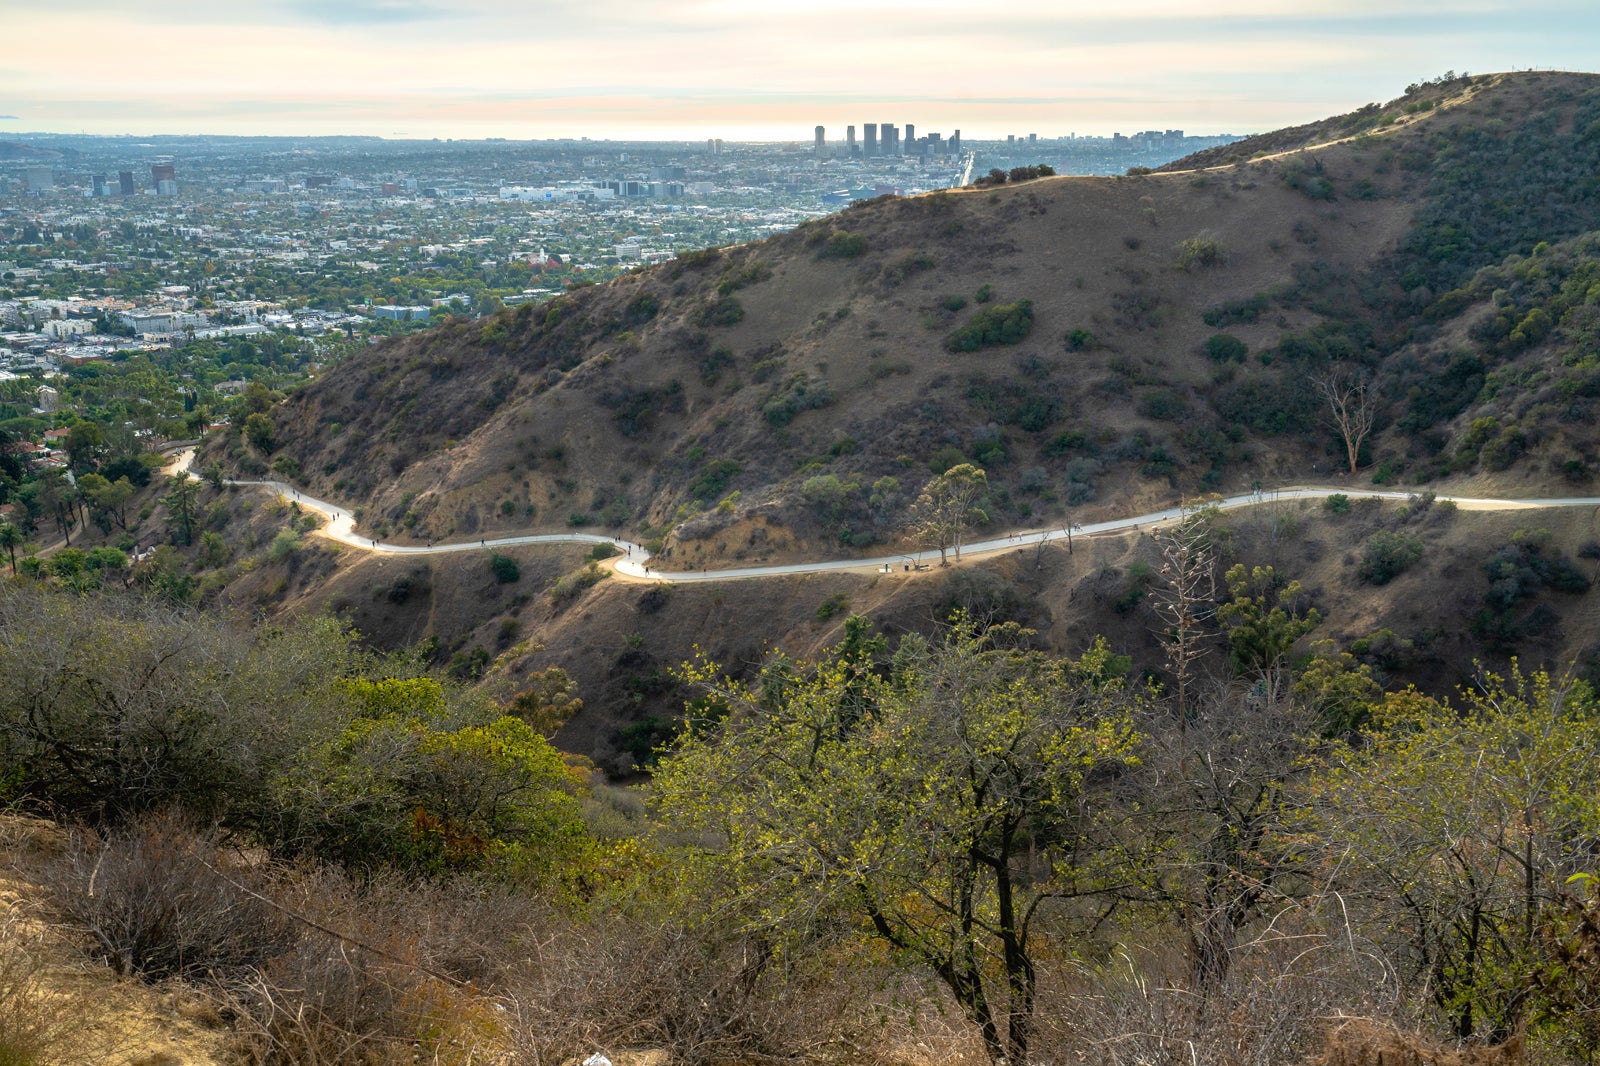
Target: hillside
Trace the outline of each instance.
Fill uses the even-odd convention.
[[[669,557],[687,563],[894,541],[903,531],[906,507],[930,472],[960,457],[984,465],[997,487],[996,527],[1041,517],[1335,472],[1342,452],[1303,383],[1326,365],[1371,368],[1384,405],[1369,456],[1395,474],[1472,474],[1474,464],[1427,461],[1460,447],[1476,417],[1500,415],[1510,396],[1414,396],[1436,363],[1449,373],[1451,352],[1493,308],[1494,291],[1463,289],[1476,270],[1600,225],[1592,184],[1579,178],[1600,146],[1591,125],[1600,115],[1588,76],[1522,75],[1480,80],[1406,123],[1314,151],[1194,173],[1118,178],[1056,178],[907,199],[882,199],[757,244],[685,255],[676,262],[488,320],[458,321],[343,364],[275,412],[275,462],[314,490],[359,505],[375,531],[422,540],[513,528],[591,525],[666,537]],[[1524,427],[1528,455],[1505,473],[1524,485],[1548,484],[1550,464],[1587,459],[1556,425]],[[1032,325],[1020,339],[952,352],[950,338],[983,314],[1029,300]],[[1549,364],[1565,337],[1550,332],[1481,368]],[[1470,211],[1493,212],[1495,226],[1457,235],[1451,221]],[[1548,173],[1501,165],[1508,159],[1542,160]]]
[[[1593,292],[1600,195],[1600,77],[1530,73],[1433,82],[1390,104],[1243,143],[1233,155],[1178,161],[1170,172],[1114,178],[1059,177],[872,202],[756,244],[701,252],[557,299],[382,345],[337,367],[213,451],[241,473],[271,469],[353,509],[373,535],[418,543],[537,530],[617,531],[659,547],[663,567],[684,569],[890,550],[907,543],[908,508],[930,475],[967,460],[988,470],[990,531],[1093,521],[1211,492],[1316,480],[1520,496],[1585,494],[1598,460],[1593,429],[1600,379]],[[1133,649],[1150,645],[1151,618],[1114,609],[1154,560],[1153,549],[1126,540],[1067,558],[1054,548],[1031,574],[1019,558],[978,573],[873,584],[843,577],[653,593],[616,582],[545,597],[552,556],[518,551],[526,583],[500,590],[479,563],[421,564],[397,597],[393,565],[346,555],[281,576],[266,568],[231,587],[230,597],[271,607],[335,605],[383,643],[435,638],[440,660],[475,654],[507,688],[539,662],[558,661],[576,676],[591,710],[568,726],[567,745],[619,768],[681,704],[667,671],[698,642],[726,661],[750,662],[772,643],[802,652],[838,639],[835,600],[894,628],[926,627],[953,603],[976,600],[1039,625],[1056,648],[1108,631]],[[1575,656],[1596,632],[1587,598],[1543,600],[1544,577],[1496,595],[1485,569],[1502,548],[1523,559],[1575,555],[1595,538],[1587,517],[1454,515],[1446,526],[1411,528],[1394,511],[1313,533],[1319,514],[1290,515],[1293,536],[1263,531],[1258,546],[1344,608],[1326,635],[1348,645],[1387,628],[1417,649],[1395,673],[1447,686],[1479,655]],[[1378,590],[1357,576],[1367,539],[1384,526],[1439,550],[1397,584]],[[1354,474],[1314,381],[1363,382],[1375,419]],[[1512,534],[1548,528],[1554,538],[1531,552]]]

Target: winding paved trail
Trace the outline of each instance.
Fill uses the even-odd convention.
[[[859,558],[698,571],[658,571],[651,563],[651,557],[642,545],[616,537],[581,533],[519,535],[431,545],[395,545],[355,533],[355,515],[338,505],[309,496],[289,484],[272,480],[230,480],[228,484],[264,487],[329,519],[318,534],[347,545],[379,554],[418,555],[487,550],[511,546],[542,544],[612,544],[624,554],[611,561],[618,575],[642,581],[674,583],[710,582],[832,572],[907,573],[939,564],[941,553],[936,549]],[[1287,501],[1322,499],[1332,495],[1405,501],[1414,493],[1333,486],[1303,486],[1247,493],[1203,502],[1227,510]],[[1450,501],[1463,510],[1508,510],[1583,507],[1600,508],[1600,497],[1500,498],[1436,495],[1437,502]],[[1063,527],[1027,530],[963,545],[959,559],[963,562],[1068,539]],[[1159,511],[1073,527],[1072,538],[1103,536],[1156,527],[1180,519],[1186,508],[1176,505]],[[191,474],[193,448],[176,453],[177,471]]]

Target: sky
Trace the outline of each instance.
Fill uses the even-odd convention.
[[[809,140],[818,123],[839,141],[846,125],[889,122],[976,139],[1031,133],[1044,137],[1180,128],[1192,134],[1251,133],[1316,119],[1400,95],[1408,83],[1443,74],[1537,68],[1592,70],[1600,66],[1600,5],[1591,0],[1019,0],[309,0],[71,0],[0,0],[0,139],[27,132],[130,134],[378,135],[384,137]]]

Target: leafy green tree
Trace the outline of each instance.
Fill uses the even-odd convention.
[[[960,463],[930,480],[911,508],[912,527],[919,542],[927,546],[937,547],[941,554],[941,565],[948,565],[947,552],[953,545],[958,562],[965,533],[971,524],[988,522],[988,514],[980,505],[989,488],[985,470],[969,463]]]
[[[0,503],[7,503],[14,496],[17,488],[27,477],[28,471],[27,464],[16,435],[8,431],[4,428],[0,428]]]
[[[1338,651],[1332,641],[1324,640],[1313,645],[1314,654],[1299,670],[1293,684],[1293,691],[1298,700],[1321,720],[1325,735],[1349,738],[1370,721],[1371,708],[1383,698],[1383,691],[1369,664],[1358,661],[1351,653]]]
[[[274,446],[275,426],[272,417],[266,413],[256,412],[247,416],[244,422],[245,437],[260,451],[271,451]]]
[[[134,485],[124,476],[112,482],[97,472],[79,476],[78,483],[80,493],[88,502],[98,519],[107,530],[113,524],[119,529],[127,530],[126,506],[136,492]]]
[[[100,423],[92,421],[82,421],[73,425],[68,432],[66,447],[69,465],[74,473],[82,473],[94,469],[107,450],[108,445],[104,428]]]
[[[1283,583],[1272,566],[1248,569],[1242,564],[1236,564],[1224,575],[1231,599],[1218,608],[1217,616],[1226,634],[1234,667],[1240,675],[1268,680],[1269,685],[1275,685],[1282,666],[1296,641],[1320,625],[1322,615],[1314,608],[1301,609],[1302,588],[1298,581]]]
[[[202,560],[206,566],[217,567],[226,563],[231,553],[231,549],[224,538],[218,532],[207,530],[201,533],[200,541],[202,552]]]
[[[1587,684],[1538,672],[1525,676],[1514,663],[1506,676],[1485,673],[1454,707],[1409,690],[1390,695],[1372,709],[1373,723],[1358,740],[1333,746],[1310,788],[1314,805],[1307,838],[1319,847],[1333,890],[1360,906],[1354,913],[1359,930],[1393,952],[1403,977],[1428,994],[1460,1039],[1500,1040],[1527,1018],[1535,976],[1546,960],[1540,925],[1556,908],[1569,878],[1593,868],[1593,841],[1600,836],[1600,704]]]
[[[347,679],[338,684],[352,712],[343,730],[301,758],[279,785],[280,825],[287,850],[304,850],[357,868],[383,862],[431,873],[506,862],[525,872],[549,873],[583,852],[585,837],[575,792],[578,784],[556,751],[524,721],[467,700],[453,700],[437,680],[426,678]]]
[[[946,640],[933,646],[911,636],[903,640],[886,678],[863,643],[812,668],[773,665],[753,690],[701,669],[695,673],[727,717],[694,723],[657,770],[663,812],[672,824],[711,844],[695,857],[718,872],[753,924],[776,942],[816,922],[839,921],[889,945],[900,958],[928,968],[949,989],[995,1062],[1027,1062],[1046,914],[1065,920],[1063,901],[1101,889],[1107,855],[1098,847],[1097,770],[1130,758],[1138,741],[1131,714],[1143,698],[1110,675],[1108,649],[1099,642],[1078,661],[1054,660],[1015,648],[1015,626],[983,631],[960,618]]]
[[[199,484],[186,474],[181,473],[168,479],[168,490],[161,501],[168,513],[168,523],[181,538],[183,544],[191,544],[197,519]]]
[[[9,556],[11,571],[14,576],[17,572],[16,549],[24,542],[24,534],[16,524],[9,522],[0,523],[0,547],[6,550]]]
[[[76,518],[72,485],[66,478],[65,471],[53,469],[40,474],[36,499],[39,510],[52,516],[67,545],[71,545],[71,530]]]

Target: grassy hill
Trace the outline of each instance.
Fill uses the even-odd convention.
[[[614,530],[657,543],[667,567],[706,567],[883,550],[906,541],[908,506],[931,475],[968,460],[989,471],[991,529],[1084,522],[1212,492],[1311,480],[1520,495],[1576,495],[1591,491],[1600,367],[1594,232],[1600,224],[1600,77],[1532,72],[1434,82],[1392,102],[1122,178],[1058,177],[871,202],[756,244],[698,252],[558,299],[385,344],[337,367],[214,451],[242,473],[270,468],[350,507],[377,536],[419,542],[536,529]],[[286,584],[263,570],[233,590],[247,600],[269,586],[277,604],[334,603],[386,640],[438,637],[440,657],[470,654],[508,686],[539,657],[565,663],[580,679],[592,713],[569,727],[571,746],[617,760],[675,706],[667,671],[695,640],[738,662],[777,642],[801,651],[837,638],[830,597],[894,627],[927,626],[951,603],[974,600],[1027,618],[1061,646],[1103,630],[1148,647],[1152,619],[1117,607],[1148,574],[1154,553],[1129,540],[1039,562],[863,589],[849,577],[654,593],[612,582],[551,597],[537,578],[503,591],[465,562],[420,566],[406,596],[392,597],[395,564],[345,557]],[[1574,555],[1592,540],[1588,517],[1451,515],[1429,526],[1391,510],[1348,521],[1311,510],[1252,540],[1344,608],[1328,635],[1348,644],[1388,628],[1413,649],[1390,664],[1441,683],[1458,679],[1473,654],[1501,654],[1530,640],[1548,656],[1571,655],[1594,632],[1582,600],[1562,600],[1538,561]],[[1354,477],[1313,382],[1330,374],[1365,382],[1376,416]],[[1426,560],[1390,587],[1359,576],[1370,538],[1379,531],[1424,542]],[[1504,548],[1511,578],[1485,570]]]

